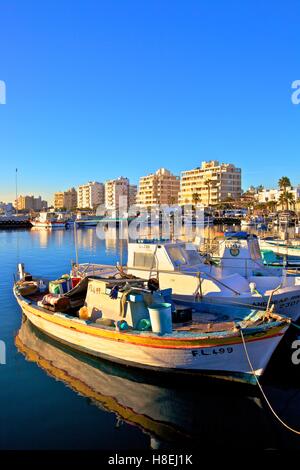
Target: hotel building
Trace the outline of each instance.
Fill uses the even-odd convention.
[[[164,168],[160,168],[154,173],[140,178],[139,183],[139,187],[136,200],[137,205],[143,207],[150,207],[164,204],[169,205],[178,203],[178,195],[180,188],[180,181],[179,177],[172,174],[171,172]]]
[[[115,211],[119,209],[121,204],[127,212],[129,206],[135,204],[136,195],[137,187],[129,184],[129,179],[121,176],[115,179],[109,180],[105,182],[105,204],[106,210],[111,211]]]
[[[47,201],[42,200],[40,196],[36,198],[32,195],[30,196],[28,195],[24,196],[20,195],[15,202],[15,208],[19,211],[40,211],[43,209],[47,209]]]
[[[95,209],[99,205],[104,203],[104,187],[103,183],[95,182],[88,182],[87,184],[79,186],[77,190],[77,207],[81,209]]]
[[[242,191],[241,186],[241,169],[236,167],[232,164],[221,163],[215,160],[202,163],[201,167],[182,172],[180,185],[179,202],[180,205],[191,204],[202,204],[206,206],[217,204],[229,198],[236,200],[240,199]]]
[[[258,202],[263,203],[265,203],[273,201],[278,202],[282,193],[285,192],[281,189],[263,189],[262,191],[258,192],[257,197]],[[295,202],[299,201],[300,195],[300,186],[295,186],[297,187],[288,187],[286,188],[286,192],[290,194],[294,197]]]
[[[62,209],[71,210],[76,208],[77,206],[77,192],[75,188],[71,188],[66,191],[56,192],[54,195],[54,208],[57,209]]]

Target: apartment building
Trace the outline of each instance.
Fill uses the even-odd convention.
[[[133,187],[129,183],[129,179],[125,177],[120,176],[120,177],[105,182],[105,206],[106,210],[110,211],[114,211],[118,210],[121,206],[127,211],[130,200],[129,202],[130,197],[133,197],[133,191],[134,193]]]
[[[65,191],[57,192],[54,195],[54,208],[57,209],[62,209],[71,210],[76,208],[77,206],[77,192],[75,188],[74,187]]]
[[[140,178],[139,183],[139,187],[136,199],[137,206],[148,207],[165,204],[169,205],[178,203],[178,195],[180,188],[180,181],[179,177],[174,175],[168,170],[164,168],[160,168],[154,173]]]
[[[258,202],[262,203],[274,201],[278,202],[283,191],[282,189],[262,189],[264,190],[258,192],[257,197]],[[286,188],[286,192],[291,194],[294,198],[295,201],[299,200],[300,196],[300,186],[295,186],[297,187],[288,187]]]
[[[137,192],[137,185],[129,185],[129,196],[128,194],[129,207],[134,205],[136,204]]]
[[[240,199],[242,193],[241,184],[241,169],[232,164],[220,163],[216,160],[206,162],[204,161],[200,167],[191,170],[183,171],[181,174],[179,201],[179,205],[192,204],[202,204],[206,206],[213,205],[231,198],[235,200]]]
[[[37,198],[32,195],[24,195],[26,196],[21,195],[16,199],[15,204],[15,208],[19,211],[40,211],[47,208],[48,204],[47,201],[42,200],[41,196],[37,197]]]
[[[94,209],[98,206],[104,203],[105,198],[104,197],[104,184],[95,181],[93,182],[89,182],[86,184],[82,185],[77,188],[77,207],[81,209]]]

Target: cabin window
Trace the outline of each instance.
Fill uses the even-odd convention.
[[[182,251],[179,247],[175,246],[169,246],[168,248],[168,252],[170,257],[172,261],[175,265],[180,265],[187,264],[187,261]]]
[[[184,253],[187,258],[189,266],[190,265],[195,265],[200,263],[201,261],[201,259],[198,252],[197,251],[193,249],[189,250],[187,249]]]
[[[153,253],[146,253],[141,252],[137,253],[134,253],[134,265],[135,267],[148,268],[152,269],[156,268],[156,259]]]

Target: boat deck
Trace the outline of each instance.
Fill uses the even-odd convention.
[[[223,310],[218,306],[203,303],[202,307],[202,311],[192,311],[192,320],[181,323],[173,323],[172,328],[173,330],[172,335],[183,334],[197,334],[201,333],[205,334],[224,333],[232,332],[238,330],[239,325],[245,327],[251,326],[254,327],[262,324],[262,312],[254,309],[240,308],[232,309],[225,305]],[[47,291],[43,293],[37,293],[26,296],[26,299],[30,304],[35,306],[45,313],[52,315],[58,316],[84,324],[100,328],[111,330],[115,330],[115,325],[109,325],[105,319],[100,318],[95,321],[87,320],[79,318],[79,309],[71,309],[65,312],[57,311],[38,306],[38,302],[42,300]],[[153,335],[152,331],[143,331],[129,327],[126,331],[128,333]],[[181,311],[183,307],[179,307]]]

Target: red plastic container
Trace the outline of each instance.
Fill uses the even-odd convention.
[[[72,280],[72,288],[74,288],[81,280],[81,278],[76,277],[72,277],[71,282]]]

